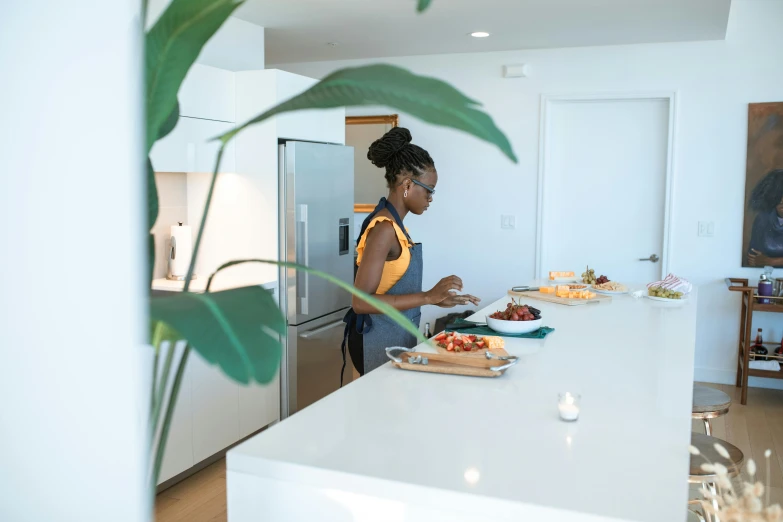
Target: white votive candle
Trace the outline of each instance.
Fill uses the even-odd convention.
[[[559,409],[560,418],[565,421],[574,421],[578,419],[579,413],[579,408],[578,404],[579,396],[570,393],[570,392],[567,392],[559,394],[558,410]]]

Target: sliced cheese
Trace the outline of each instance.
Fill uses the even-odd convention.
[[[553,280],[559,278],[567,278],[574,277],[574,272],[572,271],[551,271],[550,270],[549,275],[550,280]]]
[[[556,289],[556,296],[559,297],[563,297],[568,298],[570,293],[570,288],[566,285],[558,285]]]
[[[547,294],[554,294],[556,290],[556,288],[554,287],[542,287],[538,290],[542,293]]]
[[[484,336],[482,340],[486,343],[486,347],[491,350],[493,349],[504,348],[504,342],[501,337],[493,336]]]

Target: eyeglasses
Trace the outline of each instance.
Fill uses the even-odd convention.
[[[412,183],[419,186],[423,188],[427,191],[430,196],[434,196],[435,192],[435,189],[414,179],[410,179]]]

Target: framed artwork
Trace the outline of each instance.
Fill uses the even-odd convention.
[[[742,265],[744,267],[762,267],[766,266],[783,267],[783,102],[749,104],[748,115],[748,130]]]
[[[346,116],[346,145],[353,146],[355,155],[354,168],[354,193],[355,197],[354,208],[354,213],[368,213],[373,211],[377,204],[379,199],[387,195],[388,189],[382,170],[374,166],[367,158],[367,151],[370,145],[394,127],[398,127],[398,114],[390,115],[362,116]]]

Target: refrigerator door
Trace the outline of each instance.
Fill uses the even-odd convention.
[[[353,282],[353,247],[351,226],[353,211],[353,151],[352,147],[303,142],[287,142],[284,146],[284,165],[280,175],[284,177],[286,260],[305,265],[325,272],[349,283]],[[298,325],[351,306],[350,294],[321,278],[302,272],[286,271],[287,297],[287,315],[289,324]]]
[[[343,338],[344,324],[342,320],[345,311],[340,311],[300,326],[288,326],[288,345],[289,361],[296,360],[296,365],[291,367],[291,371],[288,376],[289,388],[287,403],[283,405],[283,410],[288,410],[282,417],[286,417],[301,410],[340,388],[340,374],[342,367],[341,343]],[[353,378],[353,367],[349,356],[346,352],[346,367],[343,373],[343,384],[348,384]]]

